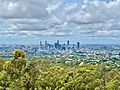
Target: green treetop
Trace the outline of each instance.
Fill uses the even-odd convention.
[[[13,51],[14,59],[25,59],[26,58],[26,54],[25,54],[24,50],[17,49],[16,51],[15,49],[14,53]]]

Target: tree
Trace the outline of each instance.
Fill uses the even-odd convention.
[[[26,67],[26,60],[25,59],[26,55],[24,51],[22,50],[15,50],[13,54],[14,55],[14,59],[12,59],[5,61],[4,66],[3,64],[3,68],[7,73],[8,74],[9,74],[12,79],[17,79],[21,77],[22,73],[21,74],[22,70]]]
[[[26,55],[24,51],[19,49],[18,49],[13,52],[14,58],[15,59],[25,59],[26,57]]]
[[[9,87],[10,81],[11,83],[9,75],[4,71],[1,71],[0,74],[0,90],[6,90],[7,87]]]

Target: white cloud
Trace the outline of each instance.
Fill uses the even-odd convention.
[[[61,6],[62,2],[59,0],[54,0],[49,4],[48,5],[46,9],[51,16],[52,12],[56,10]]]
[[[48,14],[47,10],[44,9],[46,8],[48,4],[47,0],[0,0],[0,7],[1,5],[0,11],[1,11],[0,13],[0,17],[3,18],[45,18],[49,15]]]
[[[119,19],[120,13],[119,14],[120,6],[120,0],[119,0],[112,2],[107,3],[103,0],[95,0],[89,1],[91,0],[85,0],[77,2],[64,3],[63,0],[52,0],[54,1],[48,0],[0,0],[0,7],[1,5],[0,12],[0,23],[4,23],[10,27],[1,28],[0,33],[0,35],[5,35],[9,34],[14,35],[20,35],[47,36],[68,36],[66,35],[72,36],[76,36],[76,35],[82,38],[89,37],[94,37],[98,38],[103,37],[120,37],[120,17]]]

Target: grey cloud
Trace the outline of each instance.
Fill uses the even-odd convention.
[[[0,12],[1,10],[0,14],[0,18],[6,18],[4,19],[9,18],[11,19],[12,18],[44,18],[48,17],[48,13],[47,10],[45,10],[47,6],[48,3],[47,0],[0,0],[0,7],[1,5]]]
[[[0,35],[5,35],[9,34],[18,35],[22,35],[45,36],[80,36],[81,38],[90,37],[94,37],[98,38],[105,37],[119,37],[120,35],[120,17],[119,19],[120,13],[119,14],[120,6],[120,0],[118,0],[115,2],[111,2],[106,4],[106,2],[99,0],[92,0],[94,1],[86,0],[81,0],[80,2],[64,3],[63,4],[63,0],[15,0],[0,0],[0,6],[1,4],[0,13],[0,22],[2,22],[9,25],[11,27],[5,28],[0,30]]]

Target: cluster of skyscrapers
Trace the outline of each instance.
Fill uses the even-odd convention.
[[[69,50],[73,50],[72,51],[81,49],[80,48],[80,42],[78,42],[75,44],[70,44],[70,43],[69,39],[66,43],[67,44],[61,44],[59,40],[57,40],[57,42],[53,44],[48,43],[48,41],[45,41],[43,44],[40,40],[40,44],[39,47],[40,45],[39,49],[42,50],[67,50],[65,51]]]

